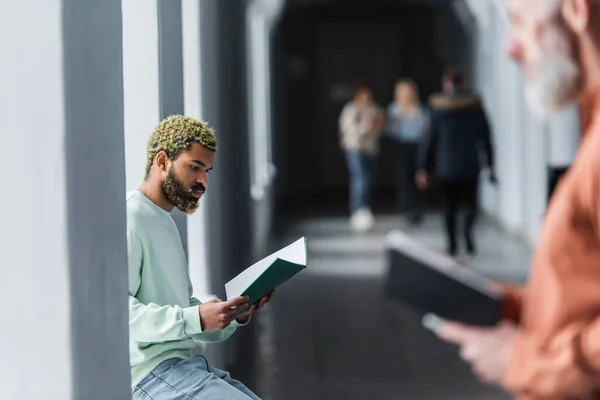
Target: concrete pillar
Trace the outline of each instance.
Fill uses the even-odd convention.
[[[245,17],[246,1],[200,0],[201,93],[202,115],[215,129],[220,149],[215,158],[215,167],[210,179],[203,201],[206,208],[206,225],[209,229],[207,253],[212,291],[221,298],[225,297],[224,284],[238,273],[250,265],[251,237],[251,215],[249,165],[249,145],[247,129],[246,59]],[[228,367],[237,361],[235,339],[225,343],[226,348],[208,355],[211,360],[222,367]]]
[[[523,140],[525,161],[523,171],[525,178],[524,186],[522,190],[523,194],[521,198],[526,206],[526,221],[528,237],[532,242],[536,242],[540,234],[546,207],[547,193],[547,185],[546,178],[547,174],[546,163],[546,153],[544,150],[548,141],[547,128],[547,123],[535,117],[528,112],[525,119],[525,126],[522,134]],[[525,101],[522,107],[526,107]]]
[[[506,147],[505,128],[505,121],[502,116],[502,111],[508,99],[502,97],[502,78],[503,70],[501,66],[501,59],[502,55],[498,47],[501,40],[500,23],[497,19],[497,13],[490,1],[481,2],[479,10],[481,14],[480,26],[482,39],[478,41],[480,48],[479,81],[482,85],[481,90],[485,97],[486,112],[491,126],[496,162],[496,171],[501,181],[501,186],[497,187],[487,184],[482,185],[482,205],[485,210],[499,219],[503,218],[501,209],[502,205],[502,199],[501,192],[504,188],[506,179],[505,170],[506,160],[503,156]]]
[[[495,142],[502,144],[498,151],[498,159],[501,170],[498,172],[501,180],[500,193],[500,210],[502,218],[506,226],[513,230],[522,231],[525,224],[525,219],[522,188],[524,176],[523,172],[525,156],[523,152],[524,148],[524,139],[523,120],[525,116],[522,91],[522,85],[520,81],[520,73],[516,66],[505,57],[501,39],[497,46],[500,53],[500,62],[499,66],[501,71],[498,82],[498,87],[500,95],[498,107],[500,119],[498,121],[500,129],[494,132]],[[503,22],[499,21],[502,27],[500,38],[505,38],[506,28]]]
[[[548,181],[548,198],[550,198],[558,182],[563,175],[574,160],[580,140],[581,134],[581,130],[579,114],[577,106],[574,104],[555,114],[549,122],[548,136],[547,157],[548,163],[547,167]]]
[[[272,162],[272,130],[271,108],[272,104],[271,93],[271,30],[269,17],[264,10],[260,7],[262,3],[254,2],[247,12],[246,17],[246,29],[248,64],[247,72],[249,109],[250,165],[251,196],[253,201],[252,216],[252,257],[258,259],[265,255],[267,245],[271,233],[274,203],[273,182],[275,174],[275,168]]]
[[[570,166],[574,159],[579,145],[580,135],[580,127],[579,116],[577,106],[573,104],[557,113],[549,120],[549,124],[548,163],[549,167],[566,167]]]
[[[127,190],[136,190],[144,178],[146,159],[146,142],[160,118],[159,67],[158,11],[157,0],[128,0],[122,2],[123,18],[123,66],[125,125],[125,140],[127,181]]]
[[[182,39],[182,7],[181,0],[163,0],[158,2],[159,50],[159,80],[160,120],[170,115],[184,114],[184,97]],[[179,230],[185,252],[188,253],[187,215],[175,208],[172,216]]]
[[[156,0],[128,0],[123,2],[124,89],[125,93],[125,134],[126,138],[127,190],[135,190],[143,180],[146,155],[146,142],[154,127],[164,118],[169,115],[183,113],[183,80],[181,18],[181,0],[162,1]],[[172,214],[180,233],[184,247],[187,252],[187,228],[185,215],[175,208]]]
[[[210,228],[209,260],[211,271],[211,282],[216,294],[224,298],[224,283],[248,266],[250,259],[250,221],[249,144],[247,130],[246,74],[244,61],[246,56],[245,41],[245,2],[214,0],[202,0],[200,17],[201,41],[201,71],[202,113],[204,117],[215,129],[219,145],[219,150],[216,156],[215,165],[204,200],[207,208],[207,223]]]
[[[201,72],[200,11],[200,0],[183,0],[181,9],[182,23],[183,72],[184,90],[184,105],[185,115],[198,119],[203,120],[201,84]],[[188,251],[188,260],[191,280],[194,286],[195,295],[201,300],[212,294],[211,282],[207,245],[206,202],[201,199],[199,209],[187,219]]]
[[[48,0],[32,2],[0,0],[0,52],[8,62],[0,63],[0,116],[2,123],[0,142],[7,168],[3,177],[6,192],[0,199],[0,206],[4,211],[0,244],[4,279],[0,279],[0,302],[5,305],[0,346],[1,399],[131,399],[128,348],[126,246],[125,228],[121,21],[120,0]]]

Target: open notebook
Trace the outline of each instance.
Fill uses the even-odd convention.
[[[277,288],[303,270],[307,265],[307,253],[306,238],[303,237],[290,245],[274,253],[259,261],[245,270],[230,281],[225,286],[227,299],[231,299],[238,296],[249,296],[248,304],[251,305],[257,302],[262,297]]]

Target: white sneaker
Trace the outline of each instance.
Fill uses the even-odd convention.
[[[366,228],[366,231],[374,227],[375,221],[374,217],[370,209],[366,208],[365,210],[364,208],[364,224]]]
[[[352,230],[359,232],[363,232],[368,230],[372,228],[374,224],[374,219],[371,211],[365,208],[366,209],[361,209],[354,213],[351,218],[350,223]]]
[[[356,231],[360,231],[361,227],[361,213],[358,211],[353,213],[350,219],[350,226],[351,230]]]

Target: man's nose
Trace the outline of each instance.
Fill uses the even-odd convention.
[[[515,61],[519,62],[522,60],[523,52],[522,47],[520,43],[514,35],[510,35],[507,39],[505,45],[505,49],[506,55]]]

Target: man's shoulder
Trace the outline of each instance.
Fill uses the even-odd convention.
[[[142,200],[141,195],[138,191],[133,191],[131,192],[127,192],[126,197],[126,210],[127,228],[131,231],[138,232],[139,230],[143,230],[144,221],[152,217],[152,212],[151,214]]]
[[[141,200],[139,191],[131,191],[126,193],[126,204],[127,216],[136,216],[142,212],[143,208],[143,203]]]

